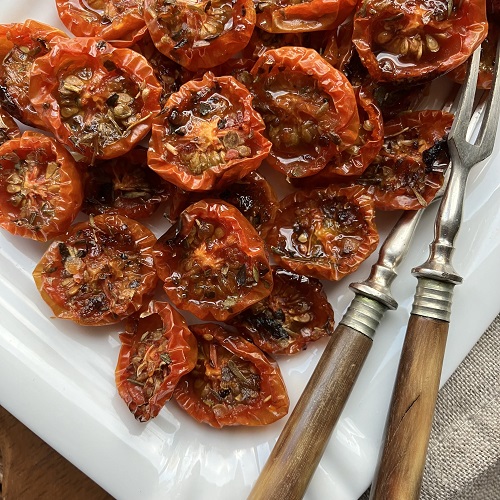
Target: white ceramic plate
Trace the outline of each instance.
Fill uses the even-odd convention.
[[[0,379],[0,403],[41,437],[118,499],[150,499],[169,498],[226,499],[243,498],[248,494],[284,424],[284,420],[264,428],[232,428],[217,430],[195,423],[173,403],[168,405],[155,420],[145,425],[135,421],[115,391],[114,372],[119,346],[117,327],[92,329],[79,327],[69,322],[51,318],[50,311],[37,292],[31,274],[46,246],[0,232]],[[356,500],[370,484],[375,466],[385,417],[416,281],[409,270],[426,259],[428,242],[432,239],[435,207],[431,207],[423,217],[416,239],[393,287],[393,294],[400,304],[399,310],[386,314],[360,377],[306,495],[308,499],[330,498]],[[449,377],[500,309],[497,285],[500,281],[500,170],[498,146],[491,160],[475,168],[469,183],[463,223],[454,260],[456,269],[464,276],[464,284],[456,287],[449,338],[444,364],[442,383]],[[324,346],[323,340],[296,356],[279,360],[293,406],[297,400],[315,366]],[[0,23],[17,22],[32,18],[64,29],[57,16],[54,0],[18,0],[1,3]],[[338,321],[352,298],[348,283],[366,278],[377,255],[373,255],[355,275],[337,284],[327,286]],[[395,213],[378,219],[382,239],[396,219]],[[159,236],[167,228],[161,217],[151,226]]]

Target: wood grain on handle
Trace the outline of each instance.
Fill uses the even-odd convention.
[[[250,500],[286,500],[301,499],[318,464],[334,427],[349,395],[372,344],[372,340],[354,329],[340,324],[332,336],[319,362],[295,408],[289,418],[271,454],[249,496]]]
[[[370,500],[417,500],[419,496],[428,443],[438,390],[448,330],[448,322],[411,314],[407,329],[386,427],[384,445],[375,482],[371,489]]]

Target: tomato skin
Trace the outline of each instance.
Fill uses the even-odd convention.
[[[65,232],[72,223],[80,209],[83,199],[83,187],[79,173],[72,157],[65,148],[52,138],[36,132],[26,132],[19,138],[11,139],[0,146],[0,226],[15,235],[29,238],[39,241],[46,241]]]
[[[45,122],[41,120],[29,99],[30,72],[34,62],[38,58],[46,54],[55,43],[61,38],[69,38],[66,34],[58,29],[40,22],[28,19],[23,23],[17,23],[0,25],[0,58],[3,62],[0,68],[0,103],[12,116],[27,125],[45,129]]]
[[[379,237],[374,222],[374,210],[372,197],[361,186],[341,187],[331,185],[327,188],[308,191],[298,191],[287,196],[280,203],[280,208],[273,224],[266,236],[266,241],[278,265],[293,272],[320,279],[337,280],[355,271],[364,260],[376,249]]]
[[[183,0],[174,0],[168,3],[161,0],[144,0],[144,18],[150,34],[159,51],[184,67],[192,71],[211,68],[223,63],[243,49],[249,41],[255,26],[256,17],[255,10],[252,0],[234,0],[230,2],[223,0],[214,1],[207,5],[208,10],[202,12],[199,8],[191,6],[190,2]]]
[[[416,210],[426,206],[432,200],[444,181],[444,172],[448,166],[449,158],[445,141],[453,121],[453,114],[437,110],[426,110],[406,113],[385,123],[384,131],[385,135],[384,145],[375,160],[354,183],[364,186],[373,197],[376,208],[384,210]]]
[[[193,80],[185,84],[168,99],[164,112],[154,121],[148,154],[148,163],[151,169],[168,181],[183,189],[193,191],[204,191],[222,188],[242,178],[250,172],[256,170],[269,153],[272,144],[262,135],[264,124],[260,116],[252,107],[252,95],[243,85],[230,76],[216,77],[210,72],[206,72],[202,80]]]
[[[89,221],[76,224],[62,237],[54,241],[47,250],[33,272],[35,283],[42,297],[51,308],[55,316],[62,319],[70,319],[79,324],[86,326],[101,326],[115,323],[139,310],[145,300],[155,289],[157,278],[153,260],[153,247],[157,239],[150,230],[136,221],[122,216],[105,214],[94,217]]]
[[[20,138],[21,134],[19,127],[13,118],[4,110],[0,107],[0,146],[10,139]]]
[[[104,213],[113,214],[119,214],[137,220],[149,217],[157,210],[162,202],[168,199],[174,187],[166,182],[147,166],[147,150],[141,147],[137,147],[122,156],[108,160],[97,160],[94,166],[85,168],[84,172],[85,180],[85,197],[82,209],[85,213],[95,215]]]
[[[257,26],[266,31],[274,33],[288,33],[318,31],[330,29],[344,21],[354,9],[356,5],[356,0],[313,0],[301,3],[287,2],[287,1],[276,3],[275,2],[258,4],[257,17]]]
[[[31,74],[30,100],[48,129],[64,144],[80,153],[92,162],[95,158],[108,159],[122,155],[134,147],[150,130],[153,119],[160,112],[161,87],[154,75],[151,67],[141,55],[129,48],[115,48],[100,38],[79,38],[60,40],[49,53],[35,60]],[[133,99],[127,104],[115,103],[117,98]],[[112,121],[108,116],[108,111],[115,115]],[[118,106],[124,115],[118,115]]]
[[[283,47],[266,51],[257,61],[252,69],[251,73],[254,78],[252,89],[255,95],[254,105],[266,122],[266,132],[273,145],[267,161],[274,168],[289,177],[307,177],[321,170],[334,155],[353,144],[357,138],[359,127],[359,120],[354,90],[344,75],[333,67],[314,50],[302,47]]]
[[[269,296],[244,311],[231,320],[231,324],[241,333],[250,338],[260,349],[269,354],[290,355],[300,352],[306,348],[308,343],[332,334],[334,330],[334,312],[319,280],[294,273],[278,267],[273,267],[273,290]]]
[[[56,0],[56,6],[60,19],[69,30],[77,37],[100,37],[118,47],[127,47],[132,45],[145,35],[147,29],[143,18],[141,0],[135,0],[120,1],[114,0],[107,0],[105,9],[91,8],[91,2],[84,0]]]
[[[173,393],[177,403],[195,419],[199,422],[208,424],[217,428],[236,425],[258,426],[270,424],[286,415],[289,408],[289,398],[278,365],[273,362],[253,344],[215,324],[203,324],[190,326],[198,341],[198,362],[196,367],[180,381]],[[234,384],[239,386],[240,382],[234,372],[242,374],[255,383],[251,395],[244,395],[240,403],[235,397],[231,402],[226,401],[234,395]],[[212,394],[216,392],[219,397],[215,404],[206,404],[208,399],[197,386],[212,389]]]
[[[354,20],[353,42],[363,62],[373,79],[377,81],[414,80],[431,79],[450,71],[464,62],[480,44],[487,35],[486,5],[485,0],[465,0],[461,2],[448,13],[449,3],[442,1],[427,4],[424,0],[416,2],[392,2],[388,5],[376,0],[368,0],[359,3]]]
[[[116,384],[119,394],[137,420],[144,422],[154,418],[172,396],[175,388],[181,377],[190,372],[197,363],[197,342],[182,316],[166,302],[152,301],[143,313],[138,313],[128,318],[125,323],[126,332],[120,334],[121,346],[115,373]]]
[[[235,207],[220,200],[202,200],[195,203],[182,212],[178,222],[163,235],[155,246],[155,263],[159,278],[164,282],[163,287],[168,297],[176,307],[190,312],[202,320],[224,321],[268,295],[272,288],[272,277],[268,258],[263,241],[251,225]]]

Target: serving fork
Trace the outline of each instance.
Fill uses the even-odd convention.
[[[465,189],[469,172],[478,163],[490,156],[493,150],[500,114],[500,83],[498,85],[500,42],[497,47],[493,85],[488,97],[479,133],[475,141],[468,140],[467,133],[475,97],[480,53],[480,48],[475,51],[468,69],[466,80],[462,87],[458,106],[448,140],[452,165],[450,177],[436,217],[434,239],[430,246],[429,256],[426,262],[412,270],[418,282],[403,346],[385,432],[385,436],[377,475],[371,490],[371,499],[383,500],[418,499],[419,495],[444,355],[450,319],[454,286],[462,282],[462,278],[453,267],[452,262],[455,241],[460,227]]]
[[[366,282],[351,284],[355,297],[331,338],[314,372],[282,432],[250,495],[249,499],[301,499],[318,464],[331,434],[371,347],[375,332],[385,312],[398,306],[389,289],[397,274],[396,269],[406,253],[422,212],[418,210],[404,213],[380,249],[379,258]],[[465,130],[474,131],[481,116],[481,103],[465,126]],[[406,499],[405,495],[392,497]],[[389,498],[382,494],[379,498]]]

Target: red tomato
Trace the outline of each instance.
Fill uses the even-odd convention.
[[[262,116],[266,124],[266,132],[272,143],[272,148],[267,161],[272,167],[290,177],[306,177],[318,172],[340,151],[354,144],[358,135],[359,125],[355,94],[352,87],[343,74],[328,63],[314,50],[301,47],[284,47],[276,49],[269,50],[257,61],[251,72],[254,79],[252,89],[255,94],[254,105]]]
[[[120,334],[121,346],[115,376],[118,392],[136,419],[144,422],[156,416],[171,397],[175,388],[181,377],[188,373],[195,367],[197,360],[197,342],[181,315],[165,302],[152,301],[145,312],[131,316],[126,322],[126,332]]]
[[[41,241],[45,241],[63,233],[68,229],[79,211],[83,200],[83,188],[78,170],[72,157],[64,147],[51,138],[35,132],[25,132],[22,137],[9,140],[0,147],[0,226],[13,234]]]
[[[178,222],[167,231],[158,241],[156,247],[155,262],[159,278],[164,281],[164,290],[176,307],[191,312],[199,318],[205,320],[223,321],[243,310],[268,295],[272,288],[272,276],[268,259],[263,242],[256,231],[236,208],[219,200],[202,200],[192,205],[182,212]]]
[[[82,325],[95,326],[115,323],[139,310],[145,300],[153,291],[158,281],[153,262],[153,249],[156,239],[151,231],[137,222],[122,216],[105,214],[91,218],[89,222],[85,222],[73,225],[65,236],[54,241],[45,253],[33,272],[35,283],[42,296],[57,317],[64,319],[70,319]]]
[[[253,0],[216,0],[204,3],[193,3],[186,0],[166,2],[162,0],[144,0],[144,18],[152,38],[159,51],[188,69],[194,71],[204,68],[210,68],[221,64],[240,51],[247,45],[255,26],[256,15]]]
[[[387,210],[413,210],[422,208],[432,200],[444,181],[444,174],[449,162],[446,140],[453,121],[453,115],[442,111],[421,111],[407,113],[386,123],[384,128],[385,138],[383,147],[375,160],[355,182],[366,187],[369,193],[373,196],[376,208]]]
[[[7,112],[0,108],[0,145],[11,139],[18,138],[21,136],[20,129],[15,121]]]
[[[257,25],[264,30],[275,33],[285,33],[314,31],[330,29],[340,24],[354,9],[356,5],[356,0],[312,0],[305,2],[297,2],[293,0],[281,0],[278,2],[257,2]]]
[[[325,187],[334,182],[343,182],[346,176],[360,175],[376,157],[380,150],[384,141],[383,137],[384,133],[381,112],[367,88],[355,87],[360,119],[360,125],[358,137],[354,145],[346,149],[332,159],[321,171],[314,175],[303,179],[298,179],[292,183],[298,187]]]
[[[80,153],[93,163],[96,158],[108,159],[122,155],[134,147],[150,130],[152,122],[160,110],[161,88],[145,58],[133,50],[125,48],[115,48],[104,40],[96,38],[75,38],[59,41],[47,55],[36,59],[31,72],[30,95],[32,103],[47,127],[64,144]]]
[[[365,66],[375,81],[413,80],[434,78],[447,72],[465,62],[486,36],[487,32],[486,7],[485,0],[464,0],[458,3],[439,0],[431,2],[424,0],[409,2],[367,0],[359,3],[354,20],[353,42]]]
[[[103,213],[120,214],[135,219],[141,219],[151,216],[169,196],[174,187],[165,181],[149,168],[147,164],[147,150],[141,147],[137,147],[124,155],[110,160],[97,160],[95,166],[85,169],[85,197],[82,212],[95,215]]]
[[[28,20],[23,23],[0,25],[0,59],[2,63],[0,67],[0,103],[11,115],[25,124],[44,129],[45,127],[44,121],[40,119],[29,99],[30,72],[35,60],[47,53],[60,37],[67,38],[65,33],[51,26],[32,20]]]
[[[481,45],[481,54],[478,78],[477,87],[481,89],[490,89],[492,84],[495,61],[497,42],[498,44],[499,30],[498,23],[490,20],[488,27],[488,33]],[[467,68],[467,63],[464,63],[457,68],[449,73],[448,76],[456,82],[463,83],[465,79]]]
[[[147,31],[143,17],[143,11],[142,0],[56,0],[56,5],[59,17],[68,29],[75,35],[79,37],[99,37],[112,43],[116,46],[126,47],[131,45],[143,36]]]
[[[289,398],[278,366],[262,353],[255,345],[215,324],[203,324],[190,327],[198,339],[198,359],[195,368],[179,382],[174,392],[174,396],[177,402],[190,415],[199,422],[206,423],[217,428],[225,426],[239,425],[258,426],[272,423],[287,414],[289,407]]]
[[[326,335],[332,335],[334,328],[334,313],[319,280],[300,275],[274,266],[273,271],[273,290],[268,297],[250,307],[231,320],[231,325],[235,326],[239,332],[250,337],[255,344],[265,352],[272,354],[293,354],[306,349],[308,343],[317,340]]]
[[[222,188],[242,178],[250,172],[257,169],[269,152],[271,143],[261,135],[264,127],[261,117],[252,109],[252,96],[246,88],[232,77],[216,77],[208,71],[201,80],[193,80],[182,86],[179,91],[171,95],[162,114],[154,122],[148,155],[148,165],[162,177],[183,189],[195,191],[203,191]]]
[[[241,180],[233,183],[226,188],[220,191],[212,191],[208,194],[210,198],[217,198],[229,202],[239,210],[258,232],[262,236],[263,227],[271,222],[274,218],[278,209],[278,200],[272,187],[263,176],[256,172],[251,172]],[[171,221],[176,221],[179,217],[180,213],[191,204],[206,198],[205,193],[183,191],[179,189],[174,189],[171,201],[168,216]]]
[[[356,270],[359,266],[375,249],[378,243],[378,233],[375,226],[373,200],[361,186],[341,187],[332,185],[325,189],[295,192],[281,200],[279,211],[273,225],[266,237],[266,242],[269,246],[277,263],[281,266],[296,273],[321,279],[338,280]]]

